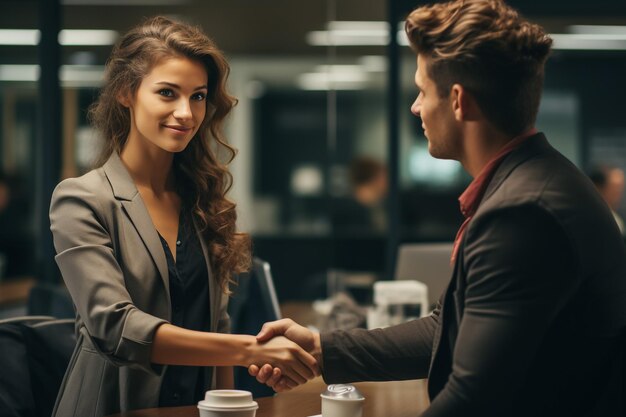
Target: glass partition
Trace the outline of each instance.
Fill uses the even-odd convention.
[[[274,1],[270,3],[245,1],[205,2],[191,0],[124,2],[85,2],[74,0],[62,2],[63,41],[60,73],[63,102],[63,127],[62,178],[79,175],[88,170],[98,149],[98,137],[86,121],[86,110],[97,95],[105,60],[118,36],[146,16],[160,14],[177,17],[201,25],[225,52],[231,65],[230,90],[240,100],[227,123],[227,138],[240,152],[231,167],[235,181],[230,196],[238,204],[240,229],[252,233],[255,254],[272,264],[280,301],[325,297],[338,276],[349,277],[368,286],[372,279],[391,278],[389,242],[452,241],[462,220],[457,199],[471,180],[459,163],[430,158],[419,120],[409,112],[416,95],[414,83],[415,57],[402,37],[402,16],[398,17],[399,43],[397,114],[390,114],[389,9],[406,14],[417,4],[402,0],[327,0],[319,2]],[[598,10],[595,16],[583,15],[573,4],[570,18],[553,10],[512,1],[555,35],[555,51],[547,64],[545,90],[537,123],[555,147],[583,169],[603,163],[626,168],[623,147],[626,129],[619,92],[626,91],[626,47],[623,43],[626,8]],[[38,1],[4,1],[0,21],[0,30],[27,30],[13,33],[9,37],[26,36],[20,45],[0,44],[0,106],[2,113],[0,133],[0,210],[7,205],[2,240],[24,259],[11,255],[0,276],[32,275],[35,230],[41,228],[34,215],[35,150],[38,64],[36,34]],[[96,44],[72,44],[72,30],[98,30],[103,39]],[[399,144],[390,151],[390,118],[398,121]],[[586,36],[592,40],[572,45],[569,35]],[[388,182],[398,174],[397,192]],[[2,188],[5,177],[10,196]]]

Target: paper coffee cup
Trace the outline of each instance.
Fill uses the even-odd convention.
[[[326,390],[320,395],[322,399],[322,417],[362,417],[362,411],[365,398],[354,386],[345,384],[336,384],[328,386]]]
[[[198,402],[198,406],[200,417],[255,417],[258,406],[257,402],[253,401],[252,395],[249,391],[235,390],[211,390],[206,392],[204,401]]]

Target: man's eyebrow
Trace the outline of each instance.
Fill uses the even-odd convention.
[[[161,82],[154,83],[160,85],[165,85],[178,89],[180,89],[180,86],[174,83],[169,82],[165,81],[161,81]],[[207,85],[202,85],[197,87],[192,91],[195,91],[204,89],[208,89]]]

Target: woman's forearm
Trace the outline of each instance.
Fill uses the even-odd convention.
[[[253,364],[263,364],[267,363],[280,368],[283,373],[297,383],[303,383],[319,374],[319,367],[315,358],[299,346],[281,335],[260,344],[254,336],[203,332],[189,330],[166,323],[158,327],[154,336],[151,357],[152,362],[158,364],[198,366],[215,366],[219,367],[238,366],[248,367]]]
[[[250,362],[250,348],[257,343],[254,336],[225,334],[195,331],[182,328],[166,323],[158,327],[154,335],[151,359],[152,363],[174,365],[205,366],[247,366]]]

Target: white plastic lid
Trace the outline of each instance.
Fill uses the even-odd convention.
[[[242,411],[249,410],[254,410],[258,409],[258,403],[252,400],[252,395],[249,391],[237,390],[211,390],[206,392],[204,401],[198,401],[198,408],[211,411],[234,410],[238,410]]]
[[[348,401],[362,401],[365,399],[358,389],[352,385],[346,384],[333,384],[328,386],[326,390],[320,395],[321,397],[333,400]]]

